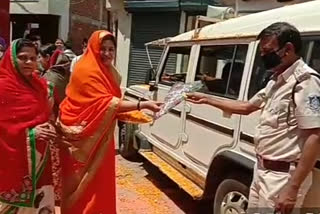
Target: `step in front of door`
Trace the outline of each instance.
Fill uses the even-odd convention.
[[[165,174],[172,180],[179,185],[180,189],[181,188],[191,196],[195,199],[200,199],[203,193],[203,190],[189,179],[182,174],[177,170],[152,151],[140,151],[140,154],[150,162],[154,165],[159,168],[159,170]]]

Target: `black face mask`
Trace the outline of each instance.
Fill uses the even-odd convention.
[[[281,64],[281,58],[277,53],[280,49],[276,51],[274,51],[263,56],[261,56],[263,62],[266,69],[271,69]]]

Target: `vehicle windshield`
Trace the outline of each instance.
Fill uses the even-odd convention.
[[[165,63],[162,69],[160,79],[160,83],[167,85],[172,85],[176,82],[185,82],[186,77],[188,68],[189,60],[190,56],[191,46],[186,46],[184,47],[170,47],[170,48],[165,60]]]

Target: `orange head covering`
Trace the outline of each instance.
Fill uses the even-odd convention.
[[[97,31],[92,34],[88,42],[88,48],[86,52],[75,66],[75,69],[71,77],[71,79],[66,91],[66,99],[61,103],[60,108],[61,112],[60,119],[63,124],[69,126],[84,126],[84,129],[81,134],[83,136],[90,136],[98,126],[111,101],[115,97],[121,98],[121,92],[119,84],[115,75],[111,71],[111,67],[104,66],[100,54],[100,48],[104,37],[112,34],[107,31],[100,30],[102,31]]]

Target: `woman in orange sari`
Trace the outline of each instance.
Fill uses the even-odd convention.
[[[68,138],[70,143],[62,156],[63,186],[62,213],[73,214],[116,214],[115,174],[115,161],[114,132],[117,114],[134,110],[147,109],[155,112],[160,110],[159,104],[152,101],[140,102],[136,103],[128,101],[121,100],[120,80],[120,76],[112,64],[115,53],[115,39],[112,34],[106,31],[96,31],[92,35],[88,43],[88,49],[80,60],[76,65],[66,92],[66,98],[60,106],[60,117],[58,123],[64,135]]]

